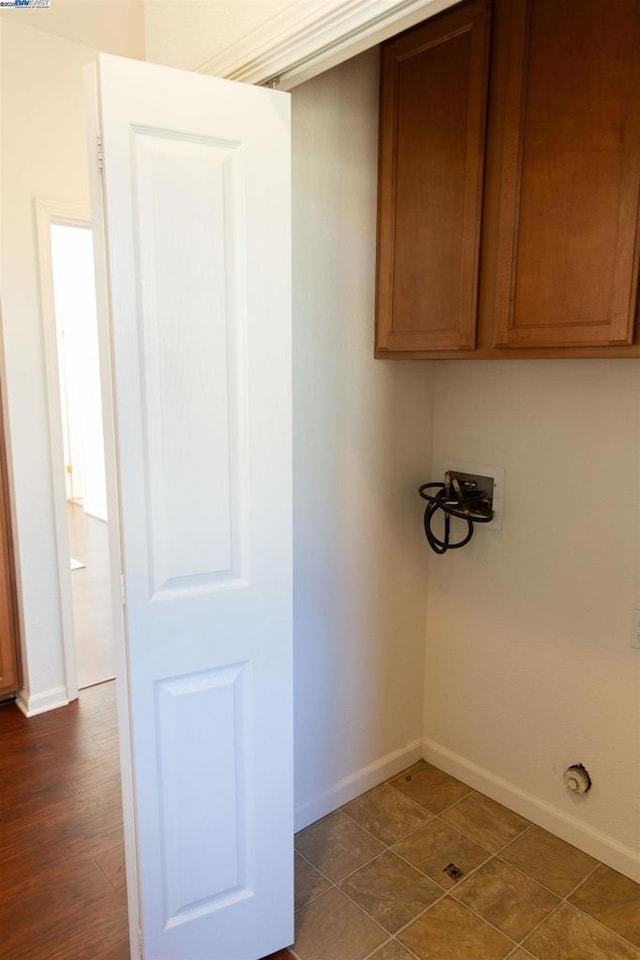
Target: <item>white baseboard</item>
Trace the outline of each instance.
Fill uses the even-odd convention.
[[[425,760],[514,811],[536,824],[634,880],[640,883],[640,856],[638,851],[624,845],[612,837],[586,824],[564,811],[516,786],[432,740],[425,739],[423,756]]]
[[[55,709],[59,707],[68,705],[69,702],[66,689],[63,685],[37,694],[30,694],[24,690],[20,691],[15,702],[25,717],[31,717]]]
[[[390,753],[364,767],[340,781],[321,795],[295,808],[294,819],[296,832],[335,810],[339,807],[405,769],[422,758],[423,740],[419,738],[411,742],[406,746]]]

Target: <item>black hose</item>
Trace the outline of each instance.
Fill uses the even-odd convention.
[[[486,501],[487,494],[481,490],[466,491],[463,496],[453,498],[444,483],[426,483],[419,488],[419,494],[427,503],[424,516],[424,526],[426,538],[431,548],[436,554],[441,555],[452,549],[458,549],[466,545],[471,540],[474,530],[474,523],[485,523],[493,520],[493,512],[479,512],[483,501]],[[465,521],[467,525],[467,532],[463,539],[453,543],[450,538],[450,520],[452,516]],[[444,533],[442,540],[433,532],[433,519],[439,510],[444,511]],[[435,489],[439,490],[434,496],[426,492]]]

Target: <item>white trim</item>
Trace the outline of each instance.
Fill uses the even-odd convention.
[[[261,85],[277,77],[279,89],[288,90],[299,84],[451,6],[457,0],[325,0],[311,4],[292,4],[279,15],[272,18],[215,55],[197,68],[198,72]]]
[[[358,770],[340,781],[323,794],[296,808],[294,814],[295,832],[300,830],[395,775],[422,758],[423,740],[419,738]]]
[[[67,697],[67,692],[64,686],[60,686],[32,695],[25,690],[20,691],[16,700],[16,704],[24,715],[29,718],[45,712],[65,706],[69,705],[69,700]]]
[[[121,531],[117,460],[117,425],[115,420],[111,330],[111,307],[109,287],[109,268],[106,238],[104,184],[99,172],[96,147],[99,129],[99,96],[98,64],[94,61],[85,65],[83,80],[93,230],[96,294],[103,418],[111,590],[116,670],[116,691],[126,873],[130,953],[131,960],[139,960],[143,953],[141,926],[138,851],[131,727],[127,643],[121,587],[122,568]]]
[[[65,672],[66,702],[78,697],[78,689],[73,618],[71,574],[69,563],[70,551],[66,512],[67,503],[63,446],[63,432],[60,402],[59,366],[53,280],[50,228],[53,223],[87,228],[91,226],[91,211],[83,205],[41,199],[35,199],[39,259],[42,324],[44,347],[50,446],[52,491],[58,574],[58,586],[60,605],[60,622]]]
[[[588,825],[577,818],[485,769],[432,740],[424,739],[424,759],[564,840],[634,880],[640,883],[640,856],[636,850],[626,846],[611,836]]]

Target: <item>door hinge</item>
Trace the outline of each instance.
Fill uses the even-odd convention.
[[[97,157],[98,167],[101,172],[104,168],[104,160],[103,147],[102,136],[99,132],[97,135]]]
[[[138,957],[142,960],[143,956],[143,936],[142,931],[140,928],[137,933]]]
[[[120,575],[121,593],[121,602],[123,607],[126,606],[126,595],[125,578],[123,574]]]

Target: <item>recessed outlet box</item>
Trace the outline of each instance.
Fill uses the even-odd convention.
[[[493,477],[483,476],[449,469],[445,474],[445,486],[453,498],[459,497],[469,501],[465,506],[469,510],[469,514],[473,519],[476,515],[480,518],[493,516],[493,499],[494,481]]]
[[[442,459],[437,461],[433,465],[433,475],[435,479],[444,481],[445,473],[451,471],[468,475],[478,480],[482,478],[488,478],[493,481],[493,506],[494,518],[490,523],[482,525],[482,529],[498,532],[502,530],[503,502],[504,494],[505,468],[457,460]]]

